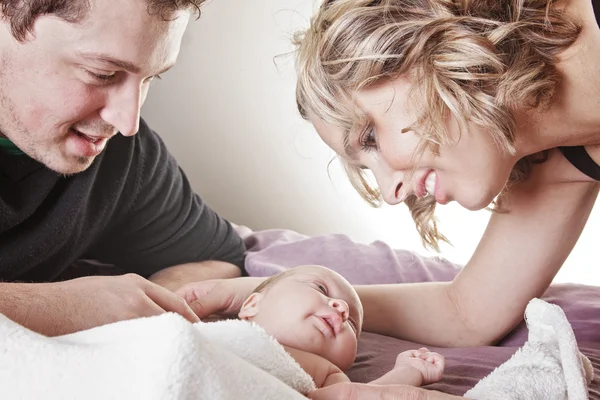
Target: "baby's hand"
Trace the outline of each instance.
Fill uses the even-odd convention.
[[[417,350],[411,350],[400,353],[397,357],[396,361],[395,368],[408,366],[416,368],[422,375],[423,379],[422,385],[430,384],[439,381],[442,377],[445,364],[445,358],[438,353],[430,352],[429,349],[423,347]]]

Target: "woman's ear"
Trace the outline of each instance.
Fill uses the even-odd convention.
[[[239,318],[243,320],[250,320],[258,314],[260,301],[262,300],[263,294],[261,293],[252,293],[244,302],[238,315]]]

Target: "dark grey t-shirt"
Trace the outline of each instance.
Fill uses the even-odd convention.
[[[79,259],[92,259],[116,266],[120,272],[134,272],[146,277],[165,267],[188,262],[208,260],[220,260],[232,263],[243,269],[244,257],[244,243],[228,222],[215,213],[193,192],[187,179],[157,134],[141,119],[139,133],[132,137],[116,136],[109,141],[106,148],[86,171],[67,177],[61,176],[26,156],[0,152],[0,279],[6,281],[24,281],[41,282],[54,280]]]

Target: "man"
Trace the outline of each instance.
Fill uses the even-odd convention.
[[[194,322],[198,319],[183,299],[170,291],[188,282],[241,276],[244,245],[229,223],[212,211],[192,191],[187,180],[159,137],[139,117],[150,83],[175,63],[188,20],[197,14],[202,0],[29,0],[2,0],[0,42],[0,280],[0,312],[29,328],[47,335],[64,334],[120,320],[175,311]],[[93,260],[113,267],[112,275],[64,279],[81,273],[74,266],[79,260]]]

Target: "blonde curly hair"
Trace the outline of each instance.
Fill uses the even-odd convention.
[[[428,148],[438,155],[440,146],[451,143],[444,121],[450,114],[462,127],[472,124],[480,125],[491,135],[500,150],[513,154],[516,128],[513,110],[527,108],[544,108],[551,103],[560,75],[556,67],[558,55],[575,42],[581,32],[581,26],[551,0],[328,0],[323,3],[311,20],[310,27],[296,35],[297,99],[298,108],[304,119],[310,114],[346,130],[351,130],[363,116],[352,100],[352,92],[409,74],[419,85],[421,96],[420,116],[411,128],[422,137],[421,152]],[[406,200],[424,244],[437,250],[439,241],[447,239],[438,231],[434,216],[435,200],[431,196],[421,199],[411,196]],[[353,185],[367,202],[375,207],[381,204],[381,195],[361,168],[345,163],[345,169]],[[509,185],[528,177],[533,160],[529,157],[517,162],[509,179]]]

